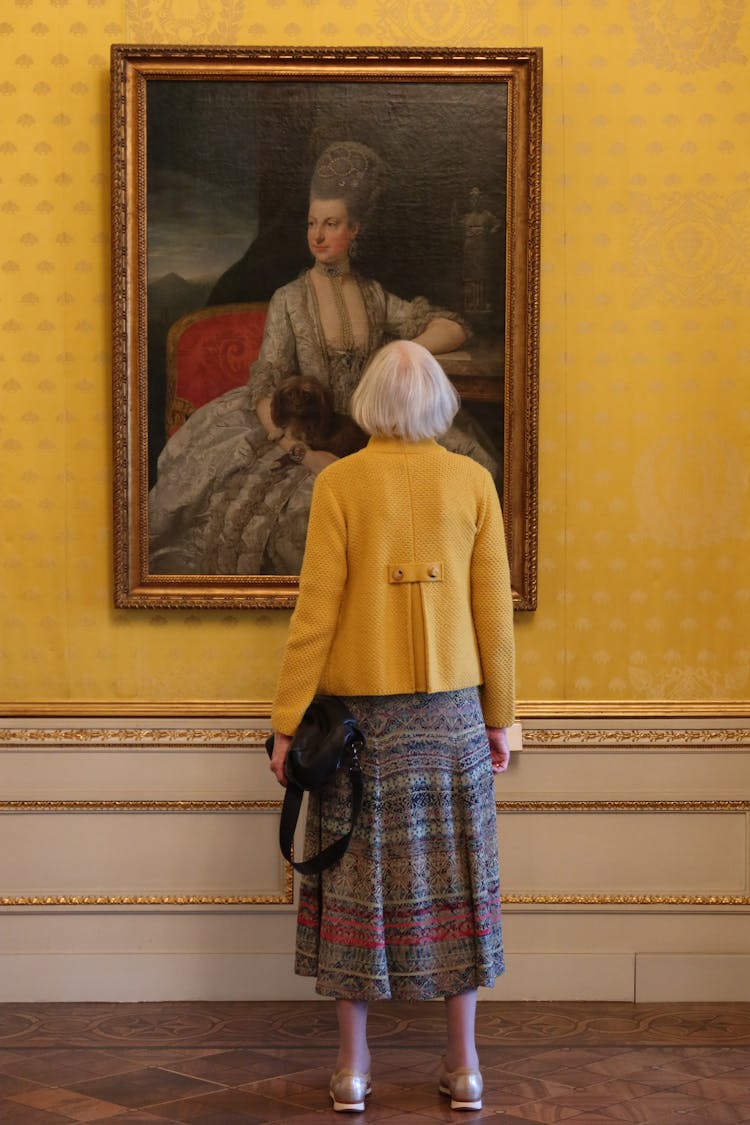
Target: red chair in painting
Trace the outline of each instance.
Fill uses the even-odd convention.
[[[267,309],[266,303],[239,303],[204,308],[184,315],[170,327],[167,339],[167,379],[166,424],[167,433],[170,437],[196,409],[229,390],[247,382],[250,364],[257,358],[262,341]]]

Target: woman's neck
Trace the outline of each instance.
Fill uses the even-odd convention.
[[[348,258],[336,263],[328,264],[318,261],[314,263],[313,270],[331,278],[343,276],[351,272],[351,267],[349,259]]]

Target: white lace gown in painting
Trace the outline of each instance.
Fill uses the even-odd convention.
[[[372,353],[391,338],[415,339],[434,318],[460,319],[451,312],[433,307],[422,297],[409,302],[386,292],[378,283],[347,270],[334,273],[316,267],[275,292],[269,304],[264,338],[258,360],[251,365],[249,381],[198,409],[167,443],[159,458],[157,480],[149,495],[149,570],[153,574],[251,575],[298,575],[301,566],[314,478],[307,468],[284,461],[284,450],[270,440],[255,411],[258,401],[270,397],[280,382],[293,374],[317,378],[332,390],[336,411],[348,412],[349,400]],[[441,442],[452,450],[470,455],[494,472],[496,467],[490,445],[463,411]]]

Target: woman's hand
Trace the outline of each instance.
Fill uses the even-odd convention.
[[[324,450],[316,450],[308,449],[302,463],[315,477],[328,465],[339,459],[336,455]]]
[[[285,788],[288,784],[285,772],[285,762],[292,740],[291,736],[275,731],[274,738],[273,751],[269,767],[279,783]]]
[[[299,464],[314,476],[318,475],[323,469],[333,462],[339,459],[336,455],[325,450],[314,450],[307,447],[302,460]],[[277,442],[278,448],[287,454],[296,446],[302,444],[299,439],[285,432]],[[283,456],[280,461],[284,463]]]
[[[504,772],[508,769],[510,757],[510,750],[507,737],[507,728],[498,728],[486,727],[487,736],[489,743],[493,775]]]

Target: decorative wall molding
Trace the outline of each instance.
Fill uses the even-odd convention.
[[[282,801],[276,800],[117,800],[20,800],[0,801],[0,813],[77,812],[97,813],[126,812],[208,812],[281,811]]]
[[[19,727],[0,727],[0,752],[63,750],[67,752],[98,751],[105,747],[108,752],[159,751],[178,752],[182,750],[217,750],[242,753],[250,749],[263,749],[269,729],[229,728],[152,728],[128,729],[121,727],[93,728],[23,726]],[[750,727],[723,726],[712,729],[705,726],[694,728],[632,728],[594,727],[542,728],[524,725],[522,752],[572,751],[577,753],[610,749],[636,749],[640,752],[689,751],[740,751],[750,749]]]
[[[542,799],[534,800],[496,800],[497,811],[514,813],[536,811],[567,813],[576,812],[596,813],[601,812],[611,813],[654,812],[685,813],[708,812],[737,812],[744,813],[750,811],[750,800],[663,800],[657,799],[635,800],[564,800],[550,801]]]
[[[497,799],[496,808],[503,817],[543,814],[627,815],[632,814],[735,814],[746,819],[750,813],[750,793],[738,755],[750,749],[750,703],[552,703],[519,706],[523,721],[523,757],[527,755],[526,786],[519,799]],[[268,731],[268,704],[219,705],[196,702],[159,704],[25,705],[0,723],[0,757],[11,754],[17,763],[12,799],[0,800],[0,816],[134,814],[279,813],[280,799],[245,797],[246,781],[236,796],[241,771],[210,800],[194,787],[189,799],[172,799],[172,774],[145,770],[149,754],[205,756],[205,778],[217,776],[209,761],[215,753],[248,756],[250,793],[267,774],[264,742]],[[241,908],[251,906],[290,907],[294,897],[293,870],[285,864],[280,888],[255,894],[113,893],[33,893],[0,894],[0,907],[110,907]],[[534,893],[505,893],[504,903],[512,912],[533,909],[604,910],[638,908],[747,910],[750,898],[740,880],[734,887],[718,881],[717,890],[735,893],[655,893],[653,886],[637,893],[603,893],[607,886],[590,893],[555,893],[554,885]],[[666,791],[673,797],[638,796],[621,771],[614,773],[606,763],[618,760],[620,751],[660,756],[664,764],[676,751],[700,769],[700,755],[726,753],[716,798],[692,797],[690,786],[683,788],[683,768]],[[557,756],[599,754],[601,777],[593,794],[581,800],[566,792],[555,800],[546,791],[548,773],[536,755]],[[85,800],[64,768],[65,755],[95,754],[105,790]],[[114,772],[106,770],[110,754],[112,763],[132,754],[136,795],[115,789]],[[62,755],[55,775],[31,765],[37,754]],[[154,778],[158,776],[162,798],[148,796]],[[139,793],[137,762],[143,762],[143,782]],[[731,788],[729,778],[740,778],[740,787]],[[574,772],[569,792],[576,793]],[[711,885],[694,890],[710,892]],[[702,792],[694,782],[692,792]]]
[[[503,906],[586,906],[609,907],[615,906],[654,907],[672,906],[677,907],[750,907],[750,895],[694,895],[643,894],[623,895],[593,894],[569,895],[539,895],[503,894]]]
[[[280,811],[283,801],[273,800],[67,800],[14,800],[0,801],[0,813],[75,812],[201,812]],[[576,812],[594,813],[599,812],[672,812],[677,813],[734,812],[745,813],[750,811],[750,799],[732,800],[556,800],[496,800],[496,810],[507,813],[518,813],[536,811],[567,813]]]
[[[219,748],[223,751],[244,751],[251,748],[265,749],[264,743],[269,731],[244,728],[203,729],[199,728],[147,728],[129,729],[121,727],[94,728],[52,727],[25,727],[0,727],[0,752],[18,749],[63,749],[67,752],[74,751],[99,750],[103,747],[109,751],[158,750],[190,750]]]
[[[635,813],[652,812],[681,814],[702,813],[734,813],[747,814],[750,810],[750,800],[590,800],[582,801],[570,800],[550,801],[544,800],[496,801],[497,811],[504,814],[531,812],[576,813]],[[642,894],[523,894],[503,893],[503,906],[530,906],[663,907],[750,907],[750,895],[687,895],[646,893]]]
[[[693,750],[741,750],[750,749],[750,727],[743,728],[727,727],[712,729],[703,727],[689,729],[648,727],[635,729],[591,728],[543,729],[528,727],[524,728],[523,749],[529,751],[550,749],[584,751],[612,747],[624,749],[636,748],[640,751]]]
[[[33,700],[0,702],[0,719],[103,718],[168,718],[173,719],[204,718],[268,720],[271,710],[271,701],[209,700],[125,701],[112,699],[103,701]],[[617,721],[661,718],[667,720],[713,719],[719,721],[729,719],[750,720],[750,700],[690,700],[540,700],[518,701],[517,717],[520,721],[533,720],[567,721],[577,719]]]
[[[0,719],[102,718],[106,720],[121,718],[130,720],[162,718],[175,720],[216,718],[224,720],[268,720],[271,710],[271,701],[205,700],[126,701],[113,699],[72,701],[62,700],[28,700],[0,702]]]
[[[293,899],[290,866],[283,894],[38,894],[0,895],[0,907],[224,907],[291,906]]]
[[[21,908],[82,907],[209,907],[292,906],[294,899],[294,869],[279,856],[279,865],[282,872],[280,890],[267,893],[229,894],[201,894],[183,893],[147,894],[143,893],[125,894],[86,893],[76,894],[3,894],[0,888],[0,907]],[[194,814],[222,812],[227,814],[280,812],[282,801],[266,799],[220,800],[191,800],[101,799],[95,800],[63,799],[35,800],[0,800],[0,815],[67,814],[157,814],[161,813]]]
[[[663,719],[674,721],[697,719],[711,719],[719,721],[730,719],[741,719],[750,720],[750,700],[697,700],[580,700],[554,700],[518,701],[517,712],[519,720],[532,720],[568,721],[572,719],[601,719],[614,722]]]

